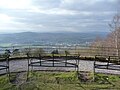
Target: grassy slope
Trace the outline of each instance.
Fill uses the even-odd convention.
[[[120,85],[119,87],[120,80],[120,76],[113,75],[97,74],[96,77],[96,82],[82,82],[76,77],[76,73],[74,72],[57,72],[59,73],[55,72],[35,72],[31,74],[30,75],[29,81],[24,83],[20,85],[16,85],[9,83],[8,84],[8,79],[5,77],[7,77],[6,75],[2,76],[0,76],[0,90],[99,90],[103,89],[101,90],[107,90],[105,89],[110,90],[108,89],[115,90],[120,90]]]

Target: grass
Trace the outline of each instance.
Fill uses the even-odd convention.
[[[0,76],[0,90],[17,90],[16,86],[10,83],[8,79],[7,75],[3,75],[5,76]]]
[[[29,79],[28,81],[23,83],[24,84],[17,85],[13,84],[8,81],[8,79],[6,75],[0,76],[0,90],[120,90],[120,85],[119,87],[120,80],[120,76],[118,75],[112,75],[100,74],[96,74],[95,77],[95,82],[91,81],[85,82],[83,82],[77,78],[77,76],[76,72],[37,72],[39,71],[31,73],[30,72]]]

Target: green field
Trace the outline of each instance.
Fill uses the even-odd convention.
[[[89,80],[85,81],[83,81],[79,78],[78,80],[76,72],[34,72],[29,75],[29,80],[20,84],[19,83],[17,84],[12,83],[8,82],[8,79],[6,75],[0,76],[0,90],[120,90],[120,75],[112,75],[100,74],[96,74],[95,79],[95,81],[92,80],[91,75],[93,74],[89,74]],[[12,73],[12,78],[13,80],[11,81],[15,81],[14,80],[15,73]],[[25,74],[22,78],[21,76],[22,79],[26,77]]]

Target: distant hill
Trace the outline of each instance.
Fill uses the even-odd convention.
[[[9,43],[14,44],[12,45],[17,44],[24,44],[39,45],[53,45],[64,44],[62,45],[69,44],[84,44],[94,41],[96,37],[98,37],[105,38],[107,34],[108,33],[102,32],[95,32],[79,33],[42,33],[28,32],[24,32],[22,33],[6,34],[0,34],[0,44]]]

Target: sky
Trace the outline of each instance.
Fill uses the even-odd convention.
[[[119,5],[118,4],[118,0],[0,0],[0,33],[9,33],[28,32],[91,32],[95,31],[102,32],[106,31],[106,32],[110,30],[109,25],[108,25],[111,21],[114,15],[115,15]]]

